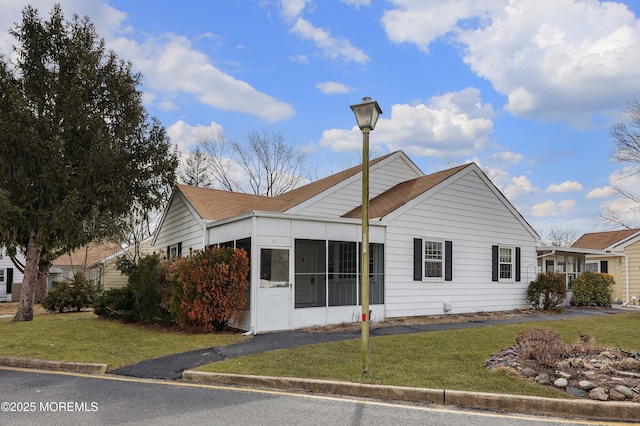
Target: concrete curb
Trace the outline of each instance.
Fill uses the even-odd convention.
[[[22,357],[10,356],[0,356],[0,365],[12,367],[26,368],[43,369],[57,371],[62,371],[92,374],[105,374],[107,370],[107,364],[88,363],[46,360]]]
[[[408,402],[417,402],[462,408],[479,409],[528,414],[607,421],[617,421],[640,422],[640,404],[634,403],[609,401],[605,402],[586,400],[545,398],[541,397],[495,394],[435,389],[377,385],[295,378],[224,374],[185,370],[182,377],[184,381],[197,383],[251,386],[266,388],[338,395]]]

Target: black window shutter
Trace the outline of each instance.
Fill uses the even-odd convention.
[[[521,248],[516,246],[515,251],[515,279],[516,283],[521,281]]]
[[[171,247],[169,244],[167,247],[166,255],[168,260],[171,260]]]
[[[492,281],[498,281],[499,274],[498,273],[499,269],[498,262],[498,246],[493,244],[492,249]]]
[[[600,261],[600,272],[603,273],[608,273],[608,261],[604,260],[602,261]]]
[[[181,257],[182,253],[182,244],[180,241],[177,246],[177,257]]]
[[[452,281],[452,241],[445,241],[445,281]]]
[[[414,238],[414,243],[413,266],[413,277],[414,281],[422,281],[423,275],[423,256],[422,239],[418,238]]]
[[[13,268],[8,268],[6,274],[6,292],[7,294],[12,293],[13,272]]]

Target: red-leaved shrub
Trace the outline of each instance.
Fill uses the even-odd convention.
[[[249,268],[247,253],[243,249],[236,250],[229,248],[212,247],[195,253],[191,256],[178,258],[172,266],[173,272],[173,288],[171,306],[171,313],[175,320],[182,326],[189,326],[207,329],[221,330],[228,325],[241,322],[244,315],[246,302],[246,290],[249,284],[247,279]]]

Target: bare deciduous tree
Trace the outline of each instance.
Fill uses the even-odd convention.
[[[273,197],[283,194],[309,178],[309,172],[306,153],[294,146],[286,143],[282,134],[278,132],[262,130],[249,133],[246,144],[241,144],[236,141],[228,141],[222,132],[200,138],[200,143],[204,151],[208,155],[212,176],[221,187],[230,191],[245,192]]]
[[[567,228],[551,228],[551,229],[543,233],[541,237],[541,244],[544,246],[569,247],[578,239],[580,235],[578,230]]]
[[[629,103],[630,107],[626,112],[631,120],[627,123],[623,122],[612,125],[610,129],[610,134],[613,138],[614,148],[612,159],[619,163],[625,163],[640,164],[640,100],[636,99]],[[618,226],[631,229],[636,228],[638,223],[637,216],[637,212],[628,212],[614,211],[609,209],[602,212],[600,215],[603,219]],[[613,185],[612,188],[620,195],[636,204],[640,204],[640,196],[636,195],[630,191],[618,185]],[[629,176],[640,173],[640,167],[634,167]]]

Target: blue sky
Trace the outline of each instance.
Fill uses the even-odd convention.
[[[250,131],[273,130],[282,133],[286,141],[305,150],[318,178],[359,163],[361,135],[349,106],[367,95],[378,101],[384,113],[371,135],[371,145],[378,155],[401,149],[427,174],[474,160],[541,235],[554,228],[590,232],[614,228],[599,217],[603,210],[612,209],[634,221],[636,205],[615,195],[612,184],[640,193],[639,180],[625,165],[611,162],[613,146],[609,131],[611,124],[624,120],[628,102],[640,96],[640,25],[638,1],[608,2],[593,0],[243,0],[170,2],[161,0],[59,0],[65,16],[88,15],[109,47],[143,73],[144,102],[150,114],[159,118],[180,150],[187,153],[199,137],[222,130],[228,139],[244,140]],[[26,3],[0,0],[0,52],[10,57],[12,41],[7,32]],[[30,3],[46,17],[55,1],[35,0]]]

